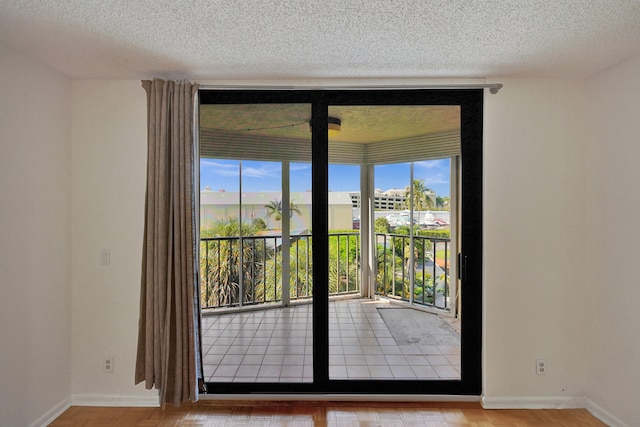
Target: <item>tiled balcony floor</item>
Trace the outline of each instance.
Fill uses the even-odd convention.
[[[203,316],[203,343],[205,380],[212,382],[312,382],[312,305],[297,305],[291,307]],[[329,312],[330,331],[329,368],[330,379],[460,379],[460,346],[419,344],[399,345],[380,315],[377,307],[388,302],[366,299],[352,299],[330,301]]]

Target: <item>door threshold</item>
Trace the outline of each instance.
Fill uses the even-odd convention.
[[[330,401],[339,402],[350,402],[354,401],[359,402],[481,402],[481,396],[469,395],[418,395],[358,394],[325,394],[321,393],[299,394],[259,394],[252,393],[248,394],[217,394],[199,395],[200,401],[217,401],[219,400],[230,401],[319,401],[326,402]]]

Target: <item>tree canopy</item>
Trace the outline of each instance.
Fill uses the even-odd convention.
[[[434,203],[429,194],[434,192],[427,187],[422,179],[413,179],[413,209],[416,211],[428,210],[434,207]],[[410,210],[411,202],[411,189],[408,185],[405,190],[405,207]]]
[[[277,222],[279,227],[282,219],[282,200],[274,200],[265,205],[267,212],[267,217],[272,218]],[[293,201],[290,201],[289,210],[289,218],[292,218],[294,213],[300,216],[302,213],[301,211]]]

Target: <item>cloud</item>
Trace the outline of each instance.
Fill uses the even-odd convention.
[[[291,163],[290,166],[290,171],[295,171],[306,170],[311,169],[311,164],[301,163]]]
[[[237,163],[233,164],[220,162],[212,160],[205,159],[201,159],[200,166],[201,170],[204,169],[208,172],[211,173],[227,177],[235,177],[239,176],[239,166]]]
[[[266,164],[262,165],[259,165],[259,167],[243,166],[242,171],[243,177],[262,178],[279,178],[281,174],[281,170],[280,165],[275,165]]]
[[[439,160],[429,160],[417,162],[414,163],[415,166],[425,169],[444,168],[449,168],[449,164],[450,160],[448,159],[441,159]]]
[[[281,174],[281,169],[279,164],[275,164],[255,162],[249,162],[249,164],[243,163],[242,170],[242,176],[249,178],[279,178]],[[200,164],[201,170],[206,170],[207,173],[226,177],[238,177],[240,172],[239,162],[235,161],[228,163],[221,161],[206,159],[202,159]]]
[[[434,176],[429,176],[425,178],[424,179],[425,184],[427,187],[435,185],[448,184],[449,184],[449,178],[442,175],[442,174],[438,174]]]

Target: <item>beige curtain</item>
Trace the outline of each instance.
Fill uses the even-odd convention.
[[[141,82],[147,93],[148,121],[148,141],[147,180],[138,343],[135,378],[136,385],[144,380],[147,389],[158,388],[161,407],[171,403],[177,406],[186,401],[198,401],[199,360],[197,290],[196,223],[194,168],[193,120],[194,98],[198,88],[197,84],[155,80]]]

